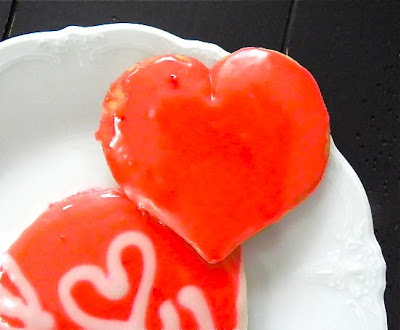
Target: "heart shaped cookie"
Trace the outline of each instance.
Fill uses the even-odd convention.
[[[228,259],[217,265],[209,265],[183,240],[169,229],[140,211],[120,190],[93,190],[75,195],[54,204],[26,230],[3,257],[0,264],[0,327],[24,327],[32,329],[76,329],[80,328],[116,330],[121,329],[229,329],[246,327],[245,289],[240,250],[235,251]]]
[[[112,174],[130,199],[168,226],[195,248],[204,259],[211,263],[223,260],[241,243],[262,229],[276,221],[310,194],[320,181],[326,165],[329,151],[329,117],[317,84],[309,72],[289,57],[274,51],[247,47],[224,58],[209,69],[196,59],[184,56],[167,55],[146,60],[130,68],[113,83],[105,99],[97,138],[101,143]]]

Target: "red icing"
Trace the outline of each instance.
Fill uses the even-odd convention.
[[[100,126],[97,134],[114,177],[129,197],[158,218],[186,240],[209,262],[221,261],[241,243],[266,226],[276,221],[310,194],[319,182],[325,168],[329,151],[329,118],[317,84],[309,72],[287,56],[273,51],[250,48],[237,51],[218,62],[210,70],[194,58],[170,55],[149,59],[129,69],[112,85],[105,99]]]
[[[120,234],[131,231],[144,233],[153,243],[156,255],[156,273],[146,316],[146,326],[150,329],[161,329],[161,322],[158,312],[161,303],[170,298],[178,311],[182,327],[186,329],[199,328],[191,314],[177,303],[177,292],[186,285],[196,285],[204,292],[217,329],[230,329],[235,328],[238,314],[236,308],[240,277],[241,254],[239,249],[221,263],[213,265],[207,263],[188,245],[178,236],[166,227],[138,211],[135,205],[128,200],[120,190],[90,190],[70,197],[54,204],[33,223],[9,249],[8,254],[12,256],[27,279],[36,291],[43,309],[55,317],[57,328],[79,328],[65,313],[58,296],[57,289],[61,277],[72,268],[84,264],[100,266],[107,274],[106,255],[111,242]],[[143,258],[137,247],[128,247],[123,250],[121,259],[128,274],[131,289],[125,297],[116,301],[111,301],[101,296],[89,282],[80,282],[72,289],[75,300],[84,311],[100,318],[124,320],[128,318],[142,273]],[[18,292],[10,282],[7,275],[0,276],[0,284],[14,293]],[[17,326],[21,323],[0,314],[0,325],[2,318],[12,326]]]

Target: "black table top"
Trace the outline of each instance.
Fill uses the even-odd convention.
[[[214,42],[230,52],[246,46],[258,46],[286,52],[311,71],[319,84],[331,117],[332,135],[337,146],[358,174],[367,192],[372,211],[376,236],[382,248],[387,265],[387,285],[385,296],[389,330],[400,330],[400,225],[400,150],[399,146],[400,120],[400,3],[393,1],[380,2],[366,1],[302,1],[298,0],[266,1],[39,1],[0,0],[0,32],[4,39],[29,32],[59,29],[69,25],[80,25],[85,26],[116,22],[142,23],[160,28],[184,38]]]

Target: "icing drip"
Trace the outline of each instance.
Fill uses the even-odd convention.
[[[54,327],[54,319],[51,314],[43,310],[36,293],[34,289],[26,278],[17,264],[12,257],[7,254],[4,254],[1,259],[0,263],[5,271],[8,275],[13,283],[18,289],[23,299],[15,296],[0,284],[0,313],[8,317],[20,319],[26,328],[35,329],[50,329]]]
[[[235,328],[233,329],[236,330],[247,329],[248,316],[247,313],[247,303],[246,299],[247,295],[247,289],[245,276],[244,267],[242,263],[240,267],[239,284],[239,288],[237,296],[237,302],[236,306],[238,313],[237,318],[237,323]],[[242,312],[240,314],[239,311],[240,311]]]

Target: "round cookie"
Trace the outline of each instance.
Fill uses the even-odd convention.
[[[109,329],[154,329],[203,328],[229,329],[246,327],[246,305],[244,275],[242,270],[241,251],[237,250],[223,262],[213,265],[208,264],[183,240],[169,229],[138,209],[119,189],[85,191],[51,205],[20,237],[2,257],[0,267],[0,326],[23,327],[38,329],[63,328],[74,329],[82,328]]]

